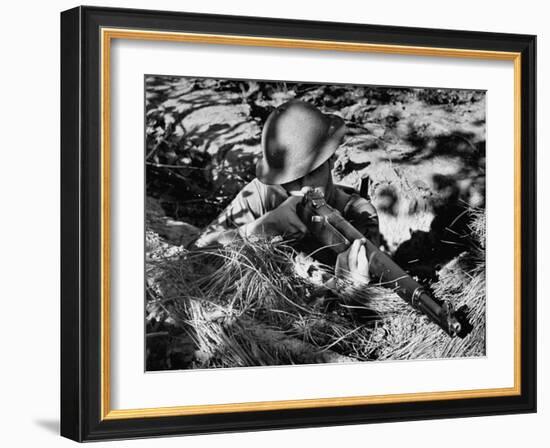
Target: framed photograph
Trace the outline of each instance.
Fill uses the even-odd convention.
[[[535,36],[170,12],[80,7],[61,13],[61,272],[61,434],[80,441],[536,412],[536,279]]]

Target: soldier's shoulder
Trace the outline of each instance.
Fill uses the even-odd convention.
[[[256,178],[250,182],[241,190],[240,194],[247,202],[258,206],[257,208],[263,213],[275,208],[286,199],[287,195],[286,191],[280,185],[268,185],[263,183]]]
[[[269,185],[262,183],[259,179],[255,178],[247,184],[241,191],[250,192],[250,193],[264,197],[272,195],[285,195],[284,189],[278,185]]]

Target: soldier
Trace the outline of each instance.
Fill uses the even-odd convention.
[[[243,188],[216,220],[208,226],[196,243],[199,248],[214,244],[226,244],[235,240],[259,236],[269,237],[281,235],[287,240],[297,241],[297,249],[308,253],[315,252],[316,258],[334,265],[336,277],[344,276],[356,283],[368,283],[368,262],[363,241],[357,240],[334,261],[332,252],[320,250],[313,238],[307,234],[307,228],[297,215],[296,208],[301,200],[300,192],[304,186],[322,189],[328,204],[340,211],[345,218],[376,245],[380,245],[380,238],[377,213],[373,205],[350,188],[333,184],[332,172],[336,151],[345,133],[345,125],[343,119],[335,115],[324,114],[311,104],[297,100],[292,100],[276,108],[268,118],[263,128],[261,143],[263,154],[256,167],[256,178]]]

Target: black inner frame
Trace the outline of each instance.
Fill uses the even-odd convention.
[[[81,441],[252,430],[259,430],[488,415],[536,412],[536,131],[536,36],[525,35],[293,20],[91,7],[79,7],[61,13],[61,321],[61,435]],[[101,329],[100,172],[100,132],[101,76],[100,27],[305,39],[515,52],[521,53],[521,378],[521,395],[498,397],[301,409],[113,420],[101,420],[101,358],[100,333]]]

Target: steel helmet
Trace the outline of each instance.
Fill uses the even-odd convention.
[[[258,161],[256,167],[256,177],[265,184],[284,184],[303,177],[323,164],[333,155],[341,141],[345,132],[344,120],[338,116],[323,113],[314,106],[306,102],[298,100],[291,100],[276,108],[269,116],[263,128],[261,142],[263,155]]]

